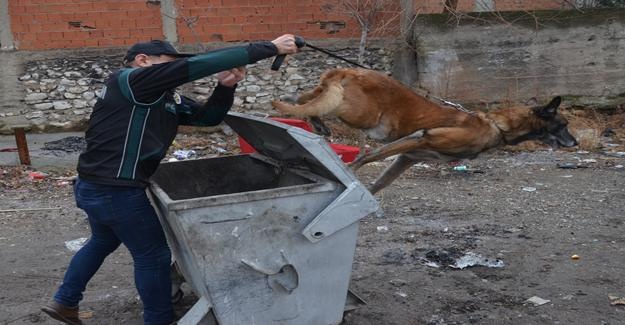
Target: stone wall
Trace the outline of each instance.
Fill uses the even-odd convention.
[[[19,98],[12,98],[13,105],[0,107],[0,133],[11,133],[11,127],[15,125],[23,125],[32,131],[84,130],[98,93],[108,75],[121,67],[122,52],[117,53],[79,53],[51,58],[38,56],[33,60],[16,60],[12,64],[22,65],[21,73],[14,73],[13,79],[17,86],[13,93],[19,94]],[[288,58],[278,72],[270,70],[271,60],[265,60],[247,66],[248,71],[247,78],[238,85],[233,110],[242,112],[275,115],[270,103],[274,99],[293,97],[304,90],[312,89],[317,83],[322,72],[335,67],[348,67],[349,64],[333,59],[322,53],[310,51],[304,51]],[[207,99],[216,83],[215,78],[207,77],[187,84],[181,87],[180,92],[199,101]],[[367,55],[367,64],[380,71],[390,71],[392,61],[386,50],[372,47]],[[356,61],[356,52],[351,47],[335,53]]]
[[[625,97],[625,15],[625,9],[587,9],[583,11],[553,11],[486,14],[474,14],[458,20],[446,15],[419,15],[413,31],[418,54],[418,79],[421,86],[442,97],[467,103],[506,101],[521,102],[533,97],[543,99],[555,95],[565,95],[567,105],[610,107],[623,104]]]

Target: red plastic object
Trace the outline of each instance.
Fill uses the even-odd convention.
[[[347,163],[352,162],[356,158],[360,151],[361,150],[357,147],[350,146],[341,144],[336,144],[332,143],[334,144],[330,144],[330,146],[337,155],[341,158],[343,162]]]
[[[351,146],[340,144],[330,144],[330,146],[337,155],[341,158],[343,162],[348,163],[355,159],[359,152],[359,148]],[[308,122],[301,120],[295,119],[279,118],[275,117],[270,119],[293,126],[299,127],[307,131],[311,132],[313,131],[311,126]],[[238,137],[240,148],[240,152],[246,154],[255,152],[255,149],[250,145],[242,138]]]
[[[29,177],[33,180],[40,180],[45,179],[46,176],[47,175],[39,172],[34,171],[36,172],[29,172]]]
[[[312,126],[307,122],[303,120],[272,117],[271,119],[275,121],[294,126],[301,128],[309,132],[313,132]]]

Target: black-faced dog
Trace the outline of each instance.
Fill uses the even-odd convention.
[[[355,170],[368,163],[396,155],[400,155],[377,179],[369,189],[374,193],[387,186],[403,172],[416,162],[430,160],[446,162],[475,157],[486,150],[508,144],[515,144],[528,140],[539,140],[554,147],[562,146],[569,147],[578,144],[567,128],[567,121],[557,110],[561,101],[560,97],[553,98],[547,105],[534,107],[522,106],[494,110],[487,113],[466,111],[443,105],[417,94],[397,81],[381,73],[362,69],[335,69],[324,73],[318,86],[311,91],[300,95],[297,106],[277,101],[272,105],[282,113],[300,117],[320,117],[326,115],[334,115],[351,127],[363,130],[370,138],[389,143],[359,157],[349,165]]]

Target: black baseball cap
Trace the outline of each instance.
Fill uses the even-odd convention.
[[[160,40],[151,40],[153,41],[143,42],[137,43],[130,47],[126,54],[124,58],[124,62],[126,63],[134,60],[135,56],[139,54],[154,55],[169,55],[175,57],[190,57],[196,54],[182,53],[178,52],[175,47],[168,42]]]

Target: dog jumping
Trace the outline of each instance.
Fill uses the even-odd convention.
[[[416,162],[425,161],[449,162],[464,159],[473,159],[486,150],[509,144],[516,144],[528,140],[538,140],[555,148],[560,146],[569,147],[577,145],[576,139],[569,133],[566,120],[557,110],[561,102],[561,97],[554,97],[547,105],[534,107],[522,106],[499,109],[487,113],[467,111],[438,103],[416,93],[406,86],[382,73],[363,69],[333,69],[322,74],[318,87],[299,96],[296,106],[276,100],[271,105],[282,113],[299,117],[311,117],[336,116],[350,127],[362,130],[369,138],[388,143],[359,157],[349,165],[354,171],[368,163],[381,160],[391,156],[398,155],[394,162],[368,187],[372,194],[387,186]]]

